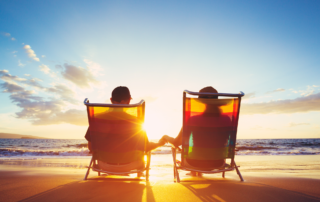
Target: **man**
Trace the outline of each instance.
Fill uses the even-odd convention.
[[[99,114],[95,114],[95,118],[103,120],[105,117],[124,118],[124,120],[133,120],[133,122],[127,122],[129,123],[128,127],[115,128],[115,130],[110,133],[119,132],[121,133],[117,136],[116,140],[112,139],[105,143],[108,148],[112,150],[112,148],[123,148],[120,150],[127,150],[133,147],[134,148],[136,144],[141,145],[145,145],[146,141],[146,146],[145,150],[148,151],[152,150],[165,144],[166,142],[162,137],[158,143],[149,142],[145,132],[140,130],[142,125],[135,117],[125,112],[120,108],[112,108]],[[120,86],[115,88],[112,92],[112,96],[110,99],[112,104],[130,104],[131,98],[130,92],[128,88],[123,86]],[[129,165],[116,165],[108,163],[102,162],[99,163],[99,166],[104,165],[103,167],[111,171],[124,171],[130,168],[134,168],[138,167],[143,166],[143,162],[137,161],[138,162],[133,162]],[[85,136],[88,142],[88,148],[92,153],[92,145],[91,141],[93,137],[91,137],[90,132],[90,127],[89,127]],[[138,131],[141,131],[136,134],[134,134]]]

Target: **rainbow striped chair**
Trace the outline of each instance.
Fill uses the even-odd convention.
[[[183,93],[183,116],[182,141],[181,162],[176,160],[176,153],[177,148],[172,147],[173,160],[174,166],[174,180],[180,183],[179,170],[193,171],[201,173],[217,173],[222,172],[222,177],[224,177],[226,171],[236,171],[242,181],[244,181],[234,159],[235,155],[236,138],[241,99],[241,97],[245,94],[241,92],[238,94],[212,93],[202,93],[185,90]],[[232,97],[234,98],[221,99],[217,99],[217,96],[224,97]],[[212,98],[199,98],[194,96],[209,97],[216,97],[216,99]],[[227,159],[231,159],[230,165],[225,163]]]
[[[92,158],[84,179],[85,181],[89,175],[90,169],[99,173],[97,174],[104,173],[114,175],[119,175],[135,173],[140,173],[146,171],[146,179],[148,182],[149,174],[149,169],[151,157],[150,152],[146,152],[146,148],[148,140],[145,132],[142,127],[144,121],[145,107],[145,103],[143,100],[139,103],[135,104],[107,104],[89,103],[89,100],[86,98],[83,103],[87,106],[87,110],[89,123],[90,141],[92,145]],[[147,157],[147,162],[145,162],[145,154]]]

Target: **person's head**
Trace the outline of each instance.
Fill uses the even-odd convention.
[[[210,86],[203,88],[198,92],[203,93],[207,92],[210,93],[218,93],[218,91],[214,88]],[[199,95],[199,98],[211,98],[218,99],[218,96],[208,95]]]
[[[117,86],[112,92],[112,97],[110,99],[113,104],[130,104],[131,97],[130,92],[128,88],[124,86]]]
[[[209,116],[213,116],[212,114],[216,114],[214,116],[220,116],[221,112],[220,108],[219,107],[215,105],[209,104],[210,105],[206,105],[205,112],[210,112],[208,113],[204,113],[204,116],[208,115]],[[198,92],[203,93],[218,93],[218,91],[214,88],[210,86],[203,88]],[[212,99],[218,99],[218,96],[214,95],[199,95],[199,98]]]

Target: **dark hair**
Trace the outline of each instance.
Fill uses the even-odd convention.
[[[124,86],[119,86],[115,88],[112,92],[112,100],[118,102],[130,100],[131,98],[130,92],[128,88]]]
[[[202,88],[199,92],[203,93],[205,92],[214,93],[218,93],[218,91],[214,88],[211,86],[207,86],[209,87]],[[212,95],[199,95],[199,98],[211,98],[218,99],[218,96]]]

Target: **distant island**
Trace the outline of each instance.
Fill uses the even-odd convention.
[[[25,135],[18,134],[6,133],[0,133],[0,139],[49,139],[51,138],[37,137],[39,136]]]

